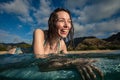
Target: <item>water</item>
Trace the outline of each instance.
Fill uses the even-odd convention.
[[[75,70],[69,69],[71,70],[61,70],[57,71],[41,72],[39,69],[37,63],[40,62],[45,61],[42,59],[36,59],[32,53],[28,53],[30,54],[18,54],[12,55],[10,54],[0,55],[0,80],[39,80],[37,79],[42,80],[78,80],[80,79],[78,74]],[[96,67],[97,66],[104,74],[104,80],[120,80],[120,51],[118,50],[119,51],[110,52],[106,54],[96,54],[98,53],[94,54],[95,53],[87,54],[72,54],[66,55],[66,57],[73,58],[89,58],[93,59],[98,60],[97,62],[93,63]]]

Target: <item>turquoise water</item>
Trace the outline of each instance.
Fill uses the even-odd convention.
[[[42,62],[46,60],[44,59],[36,59],[32,53],[28,53],[30,54],[21,54],[9,55],[11,54],[0,55],[0,80],[80,80],[78,73],[74,70],[70,69],[71,70],[61,70],[57,71],[41,72],[38,67],[38,65],[37,67],[38,62]],[[105,54],[93,54],[95,53],[87,54],[70,54],[65,56],[65,57],[72,58],[89,58],[97,60],[98,61],[92,64],[96,66],[104,73],[104,80],[120,80],[120,50],[112,52]]]

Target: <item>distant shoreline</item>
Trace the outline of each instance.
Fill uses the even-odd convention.
[[[5,54],[9,51],[0,51],[0,54]]]
[[[84,50],[82,51],[68,51],[68,53],[73,54],[77,54],[90,53],[107,53],[117,51],[119,50]],[[8,52],[6,51],[0,51],[0,56],[2,54],[6,54]]]
[[[84,50],[82,51],[68,51],[68,53],[73,54],[77,54],[90,53],[107,53],[117,51],[119,50]]]

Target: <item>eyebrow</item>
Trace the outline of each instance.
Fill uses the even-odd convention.
[[[66,19],[64,18],[56,18],[59,19]],[[67,19],[70,20],[72,19]]]

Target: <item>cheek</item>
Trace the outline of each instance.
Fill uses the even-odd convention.
[[[69,32],[72,28],[71,23],[68,27]]]
[[[69,30],[72,28],[71,23],[69,26]]]
[[[63,28],[63,24],[56,24],[56,27],[58,30]]]

